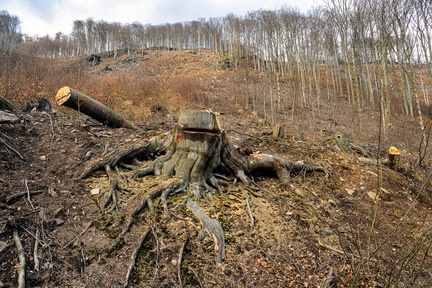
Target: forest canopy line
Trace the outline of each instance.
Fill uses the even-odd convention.
[[[287,6],[277,10],[264,10],[252,11],[243,16],[229,14],[223,17],[160,25],[143,24],[136,22],[129,24],[91,19],[74,21],[71,35],[57,33],[54,38],[47,36],[36,38],[25,36],[17,47],[19,51],[42,57],[49,58],[80,56],[106,52],[115,58],[120,50],[125,51],[151,49],[212,49],[216,52],[223,52],[226,56],[226,68],[245,71],[253,68],[268,75],[278,87],[275,95],[270,92],[271,98],[268,106],[272,112],[282,110],[289,105],[296,106],[298,101],[306,107],[310,105],[312,97],[337,95],[347,97],[357,114],[367,107],[382,109],[384,131],[389,126],[391,110],[410,116],[413,120],[429,110],[428,95],[432,78],[432,39],[431,34],[432,2],[428,0],[395,0],[385,1],[363,0],[327,0],[327,5],[313,8],[305,14]],[[0,39],[2,44],[2,54],[11,50],[11,45],[18,44],[17,37],[21,35],[16,27],[20,20],[3,10]],[[246,99],[246,107],[255,99]],[[294,95],[294,99],[290,99],[288,94]]]

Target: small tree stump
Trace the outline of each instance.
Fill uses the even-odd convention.
[[[128,122],[124,118],[101,103],[90,97],[82,93],[67,86],[64,86],[58,90],[55,98],[58,105],[62,105],[73,109],[83,113],[106,125],[110,127],[117,128],[122,127],[136,129],[136,126]]]
[[[400,154],[401,154],[400,150],[393,146],[391,146],[388,150],[388,167],[393,170],[396,171],[398,171],[400,163]]]
[[[284,138],[285,136],[285,134],[284,127],[279,125],[276,125],[273,129],[273,137],[278,138]]]

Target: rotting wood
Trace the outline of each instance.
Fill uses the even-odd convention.
[[[206,213],[198,204],[191,200],[187,201],[187,207],[192,211],[197,218],[199,218],[204,228],[213,239],[215,244],[215,259],[217,263],[222,263],[222,259],[225,254],[225,238],[223,230],[221,225],[218,220],[210,217]]]
[[[123,127],[132,129],[136,129],[136,126],[130,123],[121,116],[101,103],[94,99],[82,93],[67,86],[64,86],[58,90],[55,98],[58,105],[62,105],[71,108],[89,116],[98,121],[110,127],[116,128]]]
[[[13,232],[13,240],[17,249],[18,257],[19,260],[17,272],[18,276],[18,282],[17,287],[20,288],[25,288],[26,284],[25,273],[26,262],[24,250],[23,246],[18,234],[18,231],[15,229]]]

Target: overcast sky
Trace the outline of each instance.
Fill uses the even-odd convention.
[[[96,20],[104,20],[109,22],[132,23],[137,21],[143,24],[157,24],[191,21],[199,18],[222,17],[232,12],[237,15],[243,16],[249,11],[255,11],[261,9],[277,9],[285,5],[296,8],[305,13],[313,6],[325,5],[323,0],[200,0],[0,0],[0,10],[6,10],[12,15],[18,16],[21,22],[22,32],[31,36],[37,35],[42,36],[48,34],[53,37],[56,32],[70,34],[74,20],[85,20],[90,17]]]

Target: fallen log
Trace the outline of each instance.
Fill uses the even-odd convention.
[[[0,110],[7,111],[15,112],[18,111],[18,108],[14,105],[7,99],[4,97],[0,95]]]
[[[132,129],[136,129],[136,126],[130,123],[121,116],[104,105],[96,100],[82,93],[67,86],[64,86],[58,90],[55,98],[58,105],[62,105],[73,109],[85,114],[106,125],[110,127],[116,128],[123,127]]]

